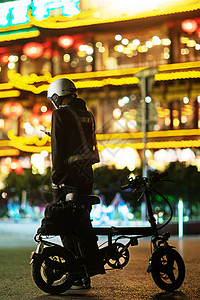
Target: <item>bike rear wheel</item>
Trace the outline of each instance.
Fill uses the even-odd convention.
[[[163,290],[170,292],[171,292],[179,288],[182,284],[184,280],[185,276],[185,267],[184,262],[181,256],[177,251],[169,247],[167,248],[160,249],[157,254],[154,258],[154,262],[155,268],[152,272],[152,276],[154,281],[157,285],[159,287]]]
[[[60,247],[48,247],[43,250],[43,253],[38,255],[38,256],[33,263],[32,270],[32,275],[35,282],[38,287],[43,291],[47,293],[54,294],[59,294],[64,292],[68,290],[72,286],[74,281],[74,277],[71,272],[71,267],[72,261],[70,261],[70,256],[68,256],[65,250]]]

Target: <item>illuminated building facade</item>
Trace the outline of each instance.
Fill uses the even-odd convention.
[[[0,22],[0,140],[1,174],[5,174],[10,168],[17,170],[16,160],[24,167],[32,167],[34,172],[44,172],[45,167],[50,165],[50,138],[41,133],[41,129],[50,129],[52,107],[46,96],[47,87],[53,80],[67,76],[74,81],[79,91],[79,96],[86,100],[88,108],[95,114],[98,144],[101,152],[101,164],[116,164],[118,168],[128,166],[131,170],[141,165],[141,156],[143,147],[141,92],[139,80],[136,73],[150,67],[158,69],[150,96],[149,111],[149,131],[147,135],[147,157],[149,166],[162,170],[171,161],[177,160],[184,161],[200,166],[199,157],[200,113],[199,109],[200,95],[200,3],[196,0],[174,0],[170,1],[162,0],[147,1],[141,0],[136,6],[136,1],[86,0],[17,0],[0,2],[1,17]]]

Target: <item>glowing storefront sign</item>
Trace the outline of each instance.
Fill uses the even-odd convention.
[[[32,9],[32,14],[34,18],[40,21],[49,17],[52,11],[55,11],[54,15],[60,13],[64,16],[71,17],[80,13],[80,9],[78,7],[79,0],[25,0],[20,0],[16,1],[11,1],[3,3],[0,3],[0,10],[1,14],[0,23],[0,27],[6,27],[15,25],[19,25],[29,23],[30,19],[28,14],[30,9]]]
[[[57,9],[61,9],[62,15],[69,17],[71,17],[80,13],[80,9],[78,7],[78,2],[79,4],[80,0],[59,0],[55,1],[43,0],[33,0],[31,6],[32,4],[32,14],[37,20],[41,20],[49,17],[50,15],[50,11]]]
[[[0,4],[1,17],[0,20],[0,27],[6,27],[12,25],[20,24],[24,24],[29,22],[28,11],[30,7],[31,0],[22,0],[18,1],[12,1]]]

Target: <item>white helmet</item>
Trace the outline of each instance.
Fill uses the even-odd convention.
[[[70,80],[66,78],[62,78],[52,82],[49,86],[47,94],[47,97],[51,99],[51,100],[57,109],[61,103],[61,101],[59,101],[59,97],[64,96],[71,94],[75,94],[77,91],[77,90],[72,80]]]

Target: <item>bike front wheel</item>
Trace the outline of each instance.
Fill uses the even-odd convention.
[[[171,292],[179,288],[182,284],[184,280],[185,276],[185,267],[184,262],[181,256],[177,251],[173,249],[168,247],[169,248],[163,248],[159,249],[157,254],[155,255],[154,260],[154,264],[155,268],[152,271],[152,276],[154,281],[160,289],[170,292]]]
[[[38,255],[38,256],[33,263],[32,270],[32,275],[35,282],[38,287],[43,291],[47,293],[54,294],[60,294],[68,290],[72,285],[74,281],[74,277],[70,271],[71,267],[70,257],[66,254],[65,250],[60,247],[48,247],[44,249],[43,253]]]

